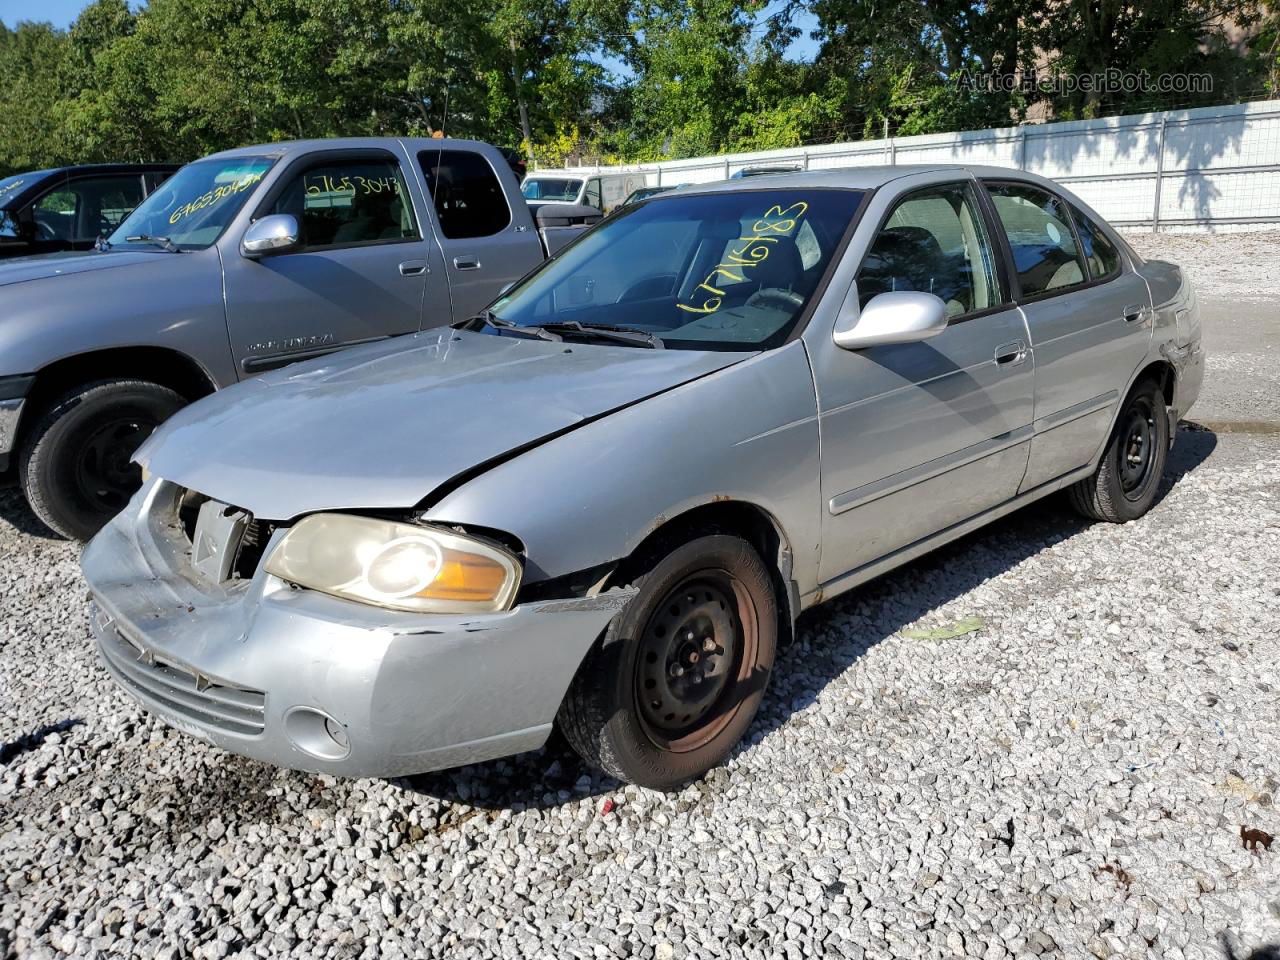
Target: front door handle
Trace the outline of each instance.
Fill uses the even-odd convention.
[[[1021,340],[1015,340],[997,347],[994,353],[994,358],[997,363],[1003,365],[1016,365],[1024,361],[1027,355],[1027,344]]]
[[[454,258],[453,263],[456,269],[461,270],[472,270],[479,269],[481,265],[480,261],[475,256],[469,255],[465,255]]]
[[[1140,321],[1144,318],[1146,311],[1145,305],[1132,305],[1124,308],[1123,313],[1123,319],[1127,322],[1131,323]]]
[[[402,276],[408,277],[421,275],[428,272],[427,260],[409,260],[399,263],[399,271]]]

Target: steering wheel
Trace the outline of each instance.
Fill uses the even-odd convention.
[[[50,241],[58,239],[57,235],[53,228],[47,223],[40,221],[34,221],[37,229],[38,239],[43,240]]]
[[[792,312],[800,308],[804,302],[804,296],[796,292],[779,288],[762,288],[750,296],[745,303],[745,307],[763,306],[777,310]]]

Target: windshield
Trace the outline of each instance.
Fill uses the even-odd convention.
[[[214,243],[275,161],[266,157],[236,157],[227,159],[198,161],[185,166],[155,190],[108,238],[111,244],[125,244],[129,237],[167,238],[177,247],[183,249],[203,249]]]
[[[575,201],[584,181],[580,179],[552,179],[536,178],[526,180],[522,187],[522,192],[525,198],[531,200],[560,201]]]
[[[738,350],[769,348],[785,342],[831,261],[862,200],[863,192],[848,190],[746,190],[698,195],[671,193],[628,208],[601,223],[494,304],[492,312],[501,321],[519,327],[565,322],[604,324],[656,334],[668,348]]]

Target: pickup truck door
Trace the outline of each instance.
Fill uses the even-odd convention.
[[[496,165],[485,152],[455,146],[421,149],[417,155],[435,223],[449,283],[453,320],[467,319],[498,297],[505,287],[525,274],[543,260],[543,250],[513,172],[495,151]],[[427,312],[424,327],[449,322],[450,317]]]
[[[1015,495],[1027,464],[1033,396],[1033,361],[1022,316],[1005,291],[990,225],[976,182],[945,182],[912,190],[899,197],[882,222],[860,266],[853,292],[862,307],[878,293],[908,290],[936,293],[946,304],[950,322],[944,332],[923,341],[844,350],[831,343],[829,332],[814,351],[814,372],[819,401],[822,465],[823,538],[819,578],[829,582],[1003,503]],[[845,310],[857,308],[846,299]]]
[[[300,245],[288,251],[255,259],[243,256],[236,247],[223,253],[228,328],[233,354],[242,377],[351,345],[418,331],[425,297],[428,304],[448,303],[447,279],[415,188],[400,157],[384,148],[319,151],[295,159],[258,202],[253,219],[273,213],[291,213],[300,223]]]

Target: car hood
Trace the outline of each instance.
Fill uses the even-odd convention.
[[[124,267],[145,262],[155,262],[157,257],[176,255],[157,250],[152,252],[138,251],[128,251],[104,253],[92,252],[77,252],[49,254],[11,259],[0,263],[0,286],[58,276],[84,273]]]
[[[310,512],[332,509],[412,508],[445,483],[590,420],[738,362],[751,354],[557,343],[519,337],[463,332],[445,328],[357,348],[273,373],[226,389],[181,411],[158,430],[136,456],[154,474],[266,519],[285,520]]]

